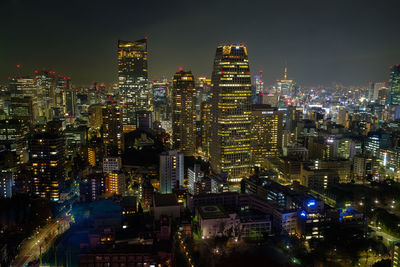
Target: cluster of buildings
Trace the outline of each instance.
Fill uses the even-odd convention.
[[[145,266],[169,266],[172,259],[172,244],[175,222],[186,236],[193,236],[193,225],[199,228],[202,240],[226,235],[236,240],[260,238],[270,235],[291,235],[306,241],[323,239],[327,230],[343,225],[365,224],[363,214],[349,207],[338,210],[328,192],[330,188],[341,183],[360,183],[400,178],[400,69],[399,65],[392,66],[389,81],[370,83],[369,87],[301,88],[287,76],[287,67],[282,78],[269,88],[265,87],[261,71],[252,82],[247,47],[243,45],[220,45],[216,50],[211,78],[195,77],[191,71],[180,69],[169,79],[149,81],[147,38],[136,41],[118,41],[118,84],[109,87],[96,83],[88,87],[79,87],[72,84],[71,78],[46,70],[37,70],[30,76],[24,76],[19,65],[16,77],[10,77],[8,85],[0,87],[0,197],[7,198],[22,194],[46,199],[56,203],[71,201],[95,203],[107,197],[118,204],[119,210],[108,218],[100,216],[94,219],[95,229],[90,229],[88,249],[78,257],[80,266],[106,265],[117,260],[121,266],[136,263]],[[135,215],[149,214],[152,227],[129,235]],[[198,219],[194,222],[184,214],[187,208]]]

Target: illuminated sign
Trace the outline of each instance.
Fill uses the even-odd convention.
[[[315,200],[311,200],[307,203],[307,207],[311,207],[316,205],[316,204]]]

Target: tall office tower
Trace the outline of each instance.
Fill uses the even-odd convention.
[[[211,123],[211,103],[209,102],[202,102],[201,107],[201,147],[202,153],[205,158],[209,157],[210,142],[211,128],[210,129]]]
[[[201,180],[204,176],[204,172],[201,171],[200,164],[194,164],[194,166],[190,168],[188,168],[188,190],[193,196],[195,193],[195,184]]]
[[[136,41],[126,41],[118,40],[118,70],[119,88],[123,110],[123,123],[127,129],[133,129],[136,122],[135,112],[139,110],[151,110],[151,101],[150,90],[148,90],[148,78],[147,55],[147,38]]]
[[[369,101],[373,101],[375,100],[374,97],[374,91],[375,83],[371,81],[368,84],[368,97]]]
[[[400,105],[400,64],[398,64],[390,67],[391,70],[390,75],[389,83],[390,97],[390,104],[395,105]]]
[[[60,193],[65,177],[65,169],[64,165],[65,157],[65,142],[64,138],[54,131],[50,131],[46,132],[38,132],[34,134],[29,141],[30,155],[30,162],[32,169],[32,174],[34,190],[35,194],[39,195],[42,197],[47,198],[53,201],[58,201],[60,198]]]
[[[170,93],[169,83],[166,79],[165,81],[152,81],[151,84],[152,89],[153,93],[153,99],[154,107],[157,107],[162,105],[167,104],[167,100]]]
[[[24,97],[11,97],[11,99],[9,107],[9,112],[10,118],[19,120],[29,124],[33,124],[35,118],[33,112],[33,106],[32,97],[28,96]]]
[[[217,47],[212,76],[211,107],[212,120],[211,127],[210,161],[213,170],[217,173],[227,173],[229,182],[238,182],[243,178],[249,175],[250,169],[251,143],[251,81],[247,51],[245,45],[226,45]]]
[[[17,159],[16,157],[18,163],[27,163],[28,159],[27,151],[28,151],[27,141],[27,137],[29,132],[28,124],[24,123],[20,120],[12,119],[5,120],[0,120],[0,146],[4,146],[8,151],[15,152]]]
[[[119,106],[109,103],[103,108],[102,116],[103,114],[103,142],[105,145],[106,155],[115,155],[122,154],[122,150],[123,146],[122,141],[123,135],[122,114]]]
[[[100,104],[96,104],[89,106],[89,127],[90,127],[92,131],[96,131],[100,129],[103,123],[103,119],[102,114],[103,106]]]
[[[53,119],[52,115],[52,110],[56,105],[56,90],[58,79],[59,78],[54,71],[42,70],[35,70],[35,83],[37,87],[39,100],[41,105],[39,111],[40,116],[45,116],[48,122]]]
[[[252,105],[252,134],[253,138],[252,143],[252,162],[255,166],[262,167],[265,159],[278,157],[281,151],[283,122],[282,121],[282,114],[277,108],[273,108],[267,105],[258,104],[260,105]]]
[[[179,152],[183,152],[185,156],[192,156],[195,151],[196,115],[195,105],[196,103],[196,92],[194,78],[191,71],[186,72],[181,69],[174,75],[172,93],[172,119],[173,141],[173,145]]]
[[[41,109],[38,96],[38,92],[37,87],[33,78],[27,77],[18,77],[10,79],[9,88],[11,95],[12,96],[21,98],[26,97],[30,97],[32,102],[32,115],[31,115],[34,121],[35,120],[39,117],[39,110]]]
[[[369,93],[368,97],[370,101],[372,101],[377,102],[377,101],[379,97],[379,91],[382,89],[386,89],[386,83],[384,82],[377,82],[379,83],[370,82],[369,85]]]
[[[69,88],[63,91],[64,98],[64,113],[65,117],[76,118],[74,117],[78,116],[77,107],[77,96],[78,90],[72,89],[73,88]]]
[[[379,98],[379,91],[383,89],[387,89],[386,83],[384,82],[379,82],[374,84],[373,99],[374,99],[376,103],[377,102]]]
[[[160,179],[160,191],[164,194],[168,193],[172,193],[172,190],[177,187],[183,187],[184,183],[184,157],[183,153],[180,153],[176,150],[171,150],[171,151],[160,153],[160,171],[159,175]]]
[[[211,86],[211,79],[204,77],[198,77],[196,80],[196,85],[195,83],[196,91],[196,107],[197,115],[199,115],[201,110],[201,104],[205,101],[209,101],[210,92]],[[197,120],[200,120],[200,117],[197,117]]]

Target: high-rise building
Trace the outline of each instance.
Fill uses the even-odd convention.
[[[201,171],[200,164],[194,164],[194,166],[190,168],[188,168],[188,189],[189,193],[194,194],[195,184],[201,180],[204,176],[204,172]]]
[[[33,106],[32,97],[28,96],[24,96],[26,97],[11,97],[11,99],[9,107],[9,114],[12,119],[15,119],[23,121],[23,122],[32,124],[33,123],[35,118],[33,112]]]
[[[11,172],[3,171],[1,172],[0,173],[0,198],[11,198],[12,196],[12,191],[14,180],[13,173]]]
[[[99,197],[105,193],[105,182],[106,178],[104,174],[102,173],[92,173],[80,181],[79,185],[80,193],[80,198],[85,201],[94,201],[98,199]]]
[[[164,81],[152,81],[151,84],[153,95],[154,106],[156,107],[166,104],[170,94],[170,85],[168,81],[166,80]]]
[[[380,149],[384,149],[389,147],[390,145],[390,134],[387,133],[380,129],[381,130],[369,132],[367,136],[368,136],[367,141],[365,146],[365,150],[375,157],[379,157],[379,153]]]
[[[146,130],[151,130],[153,125],[152,112],[150,111],[146,111],[142,110],[136,112],[137,120],[137,124],[136,122],[137,128],[137,129]]]
[[[51,115],[51,109],[56,106],[56,93],[57,77],[53,71],[43,70],[39,71],[35,70],[34,74],[35,83],[37,87],[38,94],[40,106],[39,111],[40,116],[45,116],[48,122],[52,119]]]
[[[212,120],[211,127],[210,161],[213,170],[217,173],[226,173],[230,182],[238,182],[243,178],[249,175],[250,169],[251,145],[251,99],[252,95],[251,86],[251,79],[247,52],[247,48],[243,45],[226,45],[217,47],[212,76],[211,107]]]
[[[31,113],[32,111],[31,117],[32,115],[33,120],[35,120],[40,116],[39,112],[42,108],[41,109],[38,93],[37,87],[34,79],[30,77],[18,77],[11,79],[11,80],[9,84],[9,90],[11,94],[11,96],[19,98],[30,98],[32,103],[32,108]]]
[[[283,126],[282,119],[282,114],[277,108],[273,108],[267,105],[263,105],[253,105],[252,112],[252,138],[253,136],[252,145],[252,163],[256,166],[262,166],[266,158],[271,158],[278,157],[281,151],[282,137],[282,130]]]
[[[205,101],[209,102],[211,85],[211,79],[210,79],[206,77],[198,77],[196,80],[196,85],[195,83],[196,91],[196,106],[197,116],[198,114],[197,120],[201,120],[199,116],[201,108],[201,104]]]
[[[210,140],[211,131],[210,127],[211,123],[211,103],[209,102],[202,102],[201,107],[201,148],[203,156],[207,158],[209,157],[210,149],[210,144],[211,138]]]
[[[195,107],[196,101],[196,92],[194,78],[191,71],[186,72],[181,69],[174,75],[172,93],[172,118],[173,140],[173,144],[174,148],[188,156],[194,155],[195,150],[196,116],[196,111]]]
[[[139,110],[147,110],[151,109],[151,101],[150,90],[148,90],[148,78],[147,55],[147,38],[136,41],[126,41],[118,40],[118,70],[119,88],[123,110],[123,125],[135,125],[136,121],[136,117],[135,112]]]
[[[92,131],[94,131],[99,130],[103,123],[103,118],[102,114],[103,106],[100,104],[94,104],[89,107],[89,127],[90,127]]]
[[[58,201],[60,198],[60,193],[65,177],[65,139],[56,132],[52,132],[38,132],[33,135],[29,141],[30,155],[30,162],[32,169],[32,174],[34,190],[35,194],[40,195],[41,197],[49,199],[53,201]]]
[[[103,109],[103,141],[105,145],[107,155],[117,154],[121,154],[123,145],[122,144],[123,133],[122,116],[121,112],[120,107],[116,105],[111,103],[106,105]]]
[[[111,194],[124,195],[126,190],[126,182],[124,173],[121,171],[114,171],[109,173],[108,173],[106,177],[105,186],[106,193]]]
[[[184,157],[183,153],[180,153],[176,150],[171,150],[171,151],[160,153],[160,171],[159,175],[160,179],[160,190],[162,194],[172,193],[172,189],[178,187],[182,187],[184,184]]]
[[[368,95],[369,100],[372,101],[377,102],[378,100],[379,95],[379,91],[382,89],[386,89],[386,83],[384,82],[380,82],[376,83],[372,82],[369,82]]]
[[[393,105],[400,105],[400,64],[398,64],[390,67],[391,70],[390,75],[389,83],[390,97],[390,103]]]
[[[29,130],[28,125],[19,120],[13,119],[7,120],[0,120],[0,145],[5,147],[8,150],[16,153],[18,163],[26,163],[28,159],[27,152],[28,151],[27,144],[27,138]]]

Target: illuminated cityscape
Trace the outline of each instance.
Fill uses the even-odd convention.
[[[400,267],[400,57],[398,27],[399,1],[345,1],[323,2],[317,0],[284,2],[280,1],[188,1],[184,3],[172,1],[71,1],[63,5],[55,1],[5,1],[1,3],[2,38],[0,57],[0,267],[58,267],[83,266],[154,267],[333,266]]]

